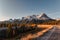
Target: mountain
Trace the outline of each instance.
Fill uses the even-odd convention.
[[[56,21],[55,20],[49,17],[44,13],[43,13],[39,15],[34,15],[23,17],[22,16],[21,24],[26,23],[24,24],[31,23],[40,23],[52,21]]]
[[[22,20],[33,20],[31,19],[40,20],[54,20],[49,17],[44,13],[40,14],[42,15],[34,15],[30,16],[22,17]]]
[[[22,24],[33,23],[40,23],[47,22],[55,20],[49,17],[44,13],[43,13],[39,15],[34,15],[23,17],[21,18],[23,19],[11,19],[3,22],[8,23],[18,23]]]
[[[49,17],[44,13],[42,13],[39,17],[40,20],[53,20]]]

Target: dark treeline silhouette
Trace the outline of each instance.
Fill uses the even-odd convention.
[[[14,26],[20,27],[24,25],[27,26],[26,24],[47,24],[51,25],[49,24],[54,25],[60,24],[60,20],[56,21],[57,20],[36,20],[34,19],[30,21],[26,20],[17,21],[19,20],[12,22],[7,21],[9,22],[2,22],[0,23],[0,27],[10,27],[8,26],[12,27],[16,27]]]
[[[0,24],[0,28],[5,27],[9,28],[5,30],[0,30],[0,38],[11,38],[15,37],[20,34],[26,33],[29,32],[27,33],[32,32],[33,34],[34,30],[38,30],[39,29],[40,30],[44,30],[42,28],[38,28],[37,26],[38,24],[42,24],[46,25],[44,24],[53,25],[59,25],[60,23],[60,19],[59,21],[53,20],[38,20],[32,19],[34,20],[28,21],[24,20],[20,21],[8,22],[10,21],[6,22],[1,22]],[[33,27],[32,24],[35,24]],[[15,29],[12,28],[13,26],[14,28]],[[36,32],[37,31],[35,31],[35,32]]]
[[[0,38],[15,38],[19,35],[22,36],[24,34],[28,33],[32,33],[33,34],[34,33],[42,30],[46,28],[38,28],[36,24],[33,28],[33,26],[30,26],[28,27],[24,25],[19,28],[15,27],[15,28],[14,30],[11,26],[10,28],[10,24],[8,28],[9,29],[4,30],[0,30]]]

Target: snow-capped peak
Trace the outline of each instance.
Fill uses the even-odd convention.
[[[50,18],[44,13],[40,14],[42,15],[35,15],[23,17],[23,19],[27,19],[30,20],[34,19],[45,20],[52,19]]]
[[[47,20],[52,18],[49,18],[45,13],[41,13],[43,14],[39,15],[39,19],[42,20]]]

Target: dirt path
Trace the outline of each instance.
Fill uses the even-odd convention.
[[[50,30],[41,37],[38,37],[32,40],[60,40],[60,27],[56,26],[51,30]]]
[[[43,36],[32,39],[33,40],[48,40],[52,34],[56,29],[54,26],[53,28],[44,34]]]
[[[46,32],[52,28],[53,27],[50,27],[46,29],[37,33],[32,35],[33,34],[30,34],[25,37],[19,40],[31,40],[31,38],[35,38],[41,36]]]
[[[58,27],[56,27],[56,29],[52,34],[48,40],[60,40],[60,28]]]

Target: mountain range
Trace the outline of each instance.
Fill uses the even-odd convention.
[[[53,19],[49,17],[44,13],[40,14],[42,15],[35,15],[23,17],[22,16],[22,20],[33,20],[31,19],[40,20],[53,20]]]
[[[23,17],[21,18],[23,19],[13,19],[15,20],[12,19],[5,21],[2,22],[13,22],[22,23],[20,24],[25,23],[29,23],[34,22],[32,23],[38,22],[42,22],[47,21],[56,20],[49,17],[44,13],[43,13],[39,15],[34,15]]]
[[[31,23],[29,24],[35,23],[33,24],[40,23],[52,21],[54,21],[56,20],[49,17],[44,13],[43,13],[39,15],[34,15],[23,17],[22,16],[22,20],[19,22],[22,24],[28,24]]]

